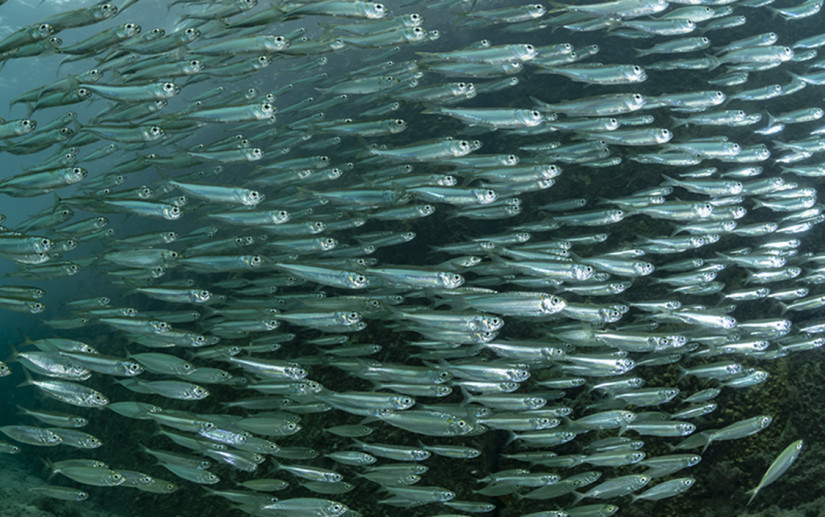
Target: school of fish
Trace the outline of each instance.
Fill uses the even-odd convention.
[[[609,516],[634,503],[656,515],[683,515],[669,505],[708,477],[702,453],[724,441],[745,439],[779,423],[759,407],[726,407],[729,395],[770,385],[769,369],[790,354],[807,354],[814,362],[825,339],[825,268],[818,187],[825,175],[825,132],[822,0],[617,0],[547,5],[488,0],[415,0],[384,4],[363,1],[127,0],[68,9],[11,31],[0,42],[0,64],[21,60],[58,71],[55,80],[14,97],[0,126],[0,154],[29,165],[2,169],[0,194],[0,258],[16,268],[0,280],[0,318],[19,311],[40,318],[41,335],[26,337],[0,367],[0,387],[36,400],[4,427],[0,452],[44,459],[49,470],[32,493],[76,503],[124,490],[162,515],[204,515],[205,508],[261,516],[491,515],[545,517]],[[799,440],[770,446],[775,461],[752,491],[732,489],[731,498],[754,508],[803,450]],[[160,8],[157,16],[175,19],[175,30],[140,26],[129,15]],[[46,208],[24,215],[3,210],[9,198],[33,198]],[[83,291],[57,298],[49,287],[74,274],[83,279]]]

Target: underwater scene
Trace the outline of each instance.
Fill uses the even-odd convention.
[[[710,517],[825,516],[825,373],[821,357],[825,336],[825,214],[817,192],[825,177],[825,28],[821,0],[626,0],[526,3],[507,0],[317,0],[0,1],[0,516],[282,516]]]

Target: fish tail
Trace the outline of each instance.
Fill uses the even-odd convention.
[[[474,397],[468,392],[464,386],[459,386],[460,389],[463,397],[462,401],[460,402],[460,406],[463,407],[472,402]]]
[[[44,465],[49,471],[49,475],[47,479],[47,482],[51,480],[57,472],[57,470],[54,465],[54,463],[47,458],[40,458],[40,459],[44,464]]]
[[[11,351],[11,353],[5,361],[6,362],[14,362],[18,361],[19,356],[19,352],[16,349],[11,343],[7,343]]]
[[[24,344],[30,345],[34,344],[34,342],[23,330],[18,328],[18,333],[19,331],[24,340]]]
[[[688,372],[687,371],[681,364],[678,364],[679,370],[680,370],[679,375],[677,382],[679,382],[685,378]]]
[[[750,498],[746,504],[746,506],[750,505],[758,493],[760,488],[756,487],[746,492],[746,495],[751,494]]]
[[[703,454],[712,442],[713,441],[712,437],[709,436],[708,435],[707,440],[702,450],[702,452]],[[700,434],[702,434],[701,432]]]
[[[566,11],[568,7],[564,4],[553,0],[548,0],[548,4],[554,8],[548,9],[547,14],[549,14]]]
[[[510,430],[512,431],[508,431],[509,435],[509,437],[506,443],[505,442],[505,446],[508,445],[519,438],[518,437],[514,431]]]
[[[23,382],[17,385],[16,387],[22,387],[34,385],[34,381],[31,375],[28,371],[27,369],[23,368],[23,372],[26,378],[27,379]]]

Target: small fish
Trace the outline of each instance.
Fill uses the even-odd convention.
[[[761,489],[775,481],[790,468],[801,452],[803,445],[803,440],[797,440],[784,449],[771,464],[757,486],[746,493],[752,494],[748,501],[748,505],[752,502]]]

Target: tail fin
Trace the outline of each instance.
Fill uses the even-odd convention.
[[[17,387],[21,387],[34,385],[34,380],[31,375],[27,369],[23,368],[23,372],[26,378],[27,379],[23,382],[17,385]]]
[[[49,469],[49,475],[47,479],[47,482],[51,480],[57,472],[57,470],[54,465],[53,461],[52,463],[48,458],[40,458],[43,463],[44,463],[45,467]]]
[[[19,331],[22,336],[24,340],[24,344],[30,345],[34,344],[34,342],[22,329],[18,328],[17,330]]]

